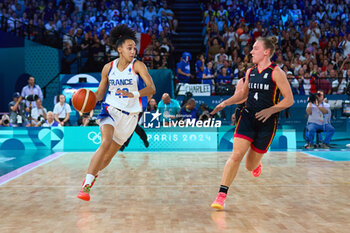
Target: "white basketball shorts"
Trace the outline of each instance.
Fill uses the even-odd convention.
[[[107,124],[112,125],[114,128],[114,132],[113,139],[117,144],[122,145],[124,144],[134,131],[138,122],[138,113],[127,113],[111,106],[107,106],[106,109],[108,113],[104,115],[104,117],[99,119],[98,124],[99,122],[100,129],[103,125]]]

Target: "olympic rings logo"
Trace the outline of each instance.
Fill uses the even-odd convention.
[[[97,133],[93,131],[88,134],[88,139],[90,140],[95,144],[100,144],[101,142],[101,135],[100,131],[99,133]]]

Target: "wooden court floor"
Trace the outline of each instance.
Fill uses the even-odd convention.
[[[230,188],[225,211],[215,211],[209,207],[217,193],[224,164],[230,153],[189,153],[126,153],[118,154],[107,169],[102,172],[91,192],[91,202],[84,202],[76,198],[86,171],[92,153],[68,153],[17,178],[0,186],[0,232],[39,232],[96,232],[100,233],[107,232],[250,232],[268,233],[281,232],[350,232],[350,162],[332,162],[308,156],[299,152],[268,152],[263,159],[263,174],[258,178],[254,178],[242,165],[234,184]]]

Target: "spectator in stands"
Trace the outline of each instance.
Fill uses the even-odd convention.
[[[47,112],[46,108],[43,107],[41,99],[37,99],[39,100],[36,100],[36,107],[32,108],[31,115],[31,126],[36,126],[39,122],[43,121],[44,122],[46,120],[47,116]]]
[[[227,84],[232,83],[232,79],[230,75],[227,73],[227,69],[226,67],[222,67],[220,72],[217,77],[217,83],[220,84]]]
[[[5,115],[2,115],[0,122],[0,126],[5,127],[15,127],[14,125],[10,123],[10,119],[8,115],[4,114]]]
[[[291,87],[293,94],[294,95],[298,95],[299,93],[299,83],[297,79],[296,79],[291,71],[288,71],[287,74],[287,78]]]
[[[350,56],[347,56],[343,61],[339,69],[340,73],[341,71],[343,76],[345,79],[347,75],[346,74],[348,69],[349,71],[350,67]]]
[[[68,48],[69,48],[73,51],[75,51],[75,46],[77,45],[77,41],[75,37],[74,36],[74,28],[70,28],[68,31],[68,33],[63,36],[63,49]]]
[[[109,34],[110,30],[114,27],[116,26],[117,22],[111,19],[113,18],[109,15],[107,15],[107,19],[103,22],[101,28],[99,29],[103,30],[101,29],[105,29],[107,34]]]
[[[196,102],[195,99],[191,98],[188,100],[187,100],[186,104],[181,108],[180,112],[180,116],[181,120],[188,121],[186,120],[192,121],[193,119],[196,120],[198,119],[199,115],[198,109],[194,106],[196,106]]]
[[[240,47],[243,48],[251,41],[251,37],[249,33],[249,29],[248,26],[244,26],[243,29],[243,33],[239,35],[239,39],[238,39],[240,43]]]
[[[144,55],[142,59],[142,60],[147,67],[149,69],[153,69],[153,61],[152,50],[151,48],[147,48],[144,53]]]
[[[13,95],[13,99],[9,104],[9,123],[15,127],[20,126],[24,127],[25,126],[29,126],[30,124],[27,119],[26,116],[25,103],[19,99],[20,95],[19,92],[15,92]]]
[[[139,21],[137,19],[137,17],[142,17],[143,15],[143,10],[142,3],[141,1],[141,6],[140,8],[139,4],[135,5],[136,6],[132,9],[131,14],[131,18],[135,20],[135,21]]]
[[[47,6],[45,8],[43,13],[44,17],[43,17],[45,21],[48,21],[54,18],[56,11],[55,6],[54,6],[52,1],[49,1]]]
[[[154,6],[150,5],[152,6],[150,6],[144,10],[144,14],[143,17],[149,22],[151,22],[153,17],[153,16],[157,16],[157,14],[154,8]]]
[[[43,95],[40,86],[35,84],[35,78],[32,76],[31,75],[28,79],[28,85],[27,85],[22,88],[21,95],[24,98],[30,95],[36,95],[40,98],[39,99],[43,100]],[[29,114],[30,109],[28,108],[32,107],[36,107],[36,103],[32,101],[26,101],[26,105],[27,109],[26,110]]]
[[[66,100],[65,96],[62,94],[61,93],[58,97],[59,102],[55,104],[53,114],[54,112],[54,119],[62,126],[69,126],[71,125],[70,121],[70,117],[71,109],[70,105],[65,102]]]
[[[310,27],[308,29],[306,33],[306,39],[308,46],[311,46],[313,42],[316,42],[317,45],[319,45],[319,37],[320,39],[321,34],[320,30],[316,21],[311,21],[310,23]]]
[[[54,113],[52,111],[48,111],[50,112],[47,112],[47,118],[45,122],[40,121],[36,126],[38,127],[42,126],[43,127],[53,127],[62,126],[57,122],[55,120]]]
[[[305,73],[303,78],[302,76],[300,81],[301,83],[300,94],[309,95],[311,93],[316,93],[315,79],[314,75],[312,78],[309,73]]]
[[[217,62],[214,63],[215,70],[218,75],[221,71],[221,68],[224,67],[224,57],[220,55]]]
[[[158,50],[153,50],[153,69],[161,69],[165,68],[166,65],[165,62],[160,55]]]
[[[191,54],[188,52],[184,52],[182,55],[181,60],[178,64],[177,62],[177,73],[178,81],[181,83],[189,83],[191,78],[193,77],[191,74],[190,70],[190,66]]]
[[[328,79],[325,74],[326,74],[325,72],[321,72],[317,80],[317,84],[318,88],[319,89],[323,90],[327,95],[332,93],[332,85]]]
[[[81,126],[81,125],[84,126],[88,126],[90,122],[91,118],[92,119],[94,112],[93,110],[88,113],[85,113],[79,112],[78,125]]]
[[[177,29],[178,25],[178,20],[174,18],[175,16],[174,12],[170,9],[169,9],[166,1],[165,1],[162,8],[160,8],[159,13],[162,17],[166,17],[168,19],[170,27],[171,33],[176,34]]]
[[[216,54],[220,53],[220,45],[217,38],[215,38],[209,46],[208,53],[208,59],[211,60],[213,59]]]
[[[343,56],[346,57],[350,57],[350,33],[343,39],[345,40],[341,43],[343,51]]]
[[[338,72],[334,69],[331,69],[330,72],[329,77],[329,81],[332,83],[337,80],[339,75],[338,76]],[[334,89],[332,90],[335,94],[335,91],[338,91]]]
[[[215,79],[214,81],[215,76],[215,72],[213,68],[213,63],[210,61],[209,61],[203,72],[201,83],[204,84],[210,84],[211,86],[211,91],[213,94],[215,83]]]
[[[335,131],[334,127],[330,125],[330,118],[331,112],[329,104],[324,102],[324,98],[325,98],[323,90],[318,90],[315,102],[309,102],[306,109],[306,113],[308,114],[308,122],[306,128],[306,136],[308,144],[307,148],[311,149],[314,148],[314,139],[315,133],[319,130],[325,131],[326,135],[321,146],[323,148],[329,148],[329,144],[333,135]]]
[[[338,78],[332,81],[332,88],[333,94],[345,94],[345,92],[347,84],[346,80],[341,76],[338,76]]]
[[[147,111],[152,112],[156,111],[158,107],[157,104],[156,100],[153,98],[148,102],[147,109]]]
[[[233,46],[236,47],[237,47],[238,36],[236,32],[234,32],[234,29],[232,25],[228,28],[228,31],[223,34],[224,43],[228,45],[229,46],[231,46],[231,41],[233,41]]]
[[[300,9],[298,9],[297,3],[296,5],[294,2],[293,7],[292,9],[289,9],[289,13],[291,17],[291,19],[293,22],[294,23],[298,21],[298,20],[302,18],[302,13]]]
[[[71,49],[70,47],[66,47],[63,51],[63,55],[61,65],[61,73],[64,74],[71,74],[71,65],[80,58],[80,54],[76,55],[74,55],[71,53]]]
[[[199,115],[198,120],[203,121],[205,121],[211,118],[212,116],[211,117],[210,112],[214,109],[210,109],[208,105],[206,103],[202,103],[200,106],[200,111],[201,111]]]
[[[196,74],[197,82],[201,83],[202,82],[203,72],[205,68],[205,58],[203,53],[201,53],[198,57],[198,58],[195,64]]]
[[[169,122],[172,121],[176,120],[176,116],[180,109],[180,105],[178,101],[174,99],[171,99],[168,93],[164,93],[162,96],[162,100],[158,103],[158,108],[160,112],[162,114],[161,118],[165,125],[169,125]]]
[[[350,83],[350,68],[346,70],[343,75],[344,79],[347,80],[348,83]]]
[[[174,47],[170,41],[169,42],[167,37],[163,37],[162,40],[162,42],[160,46],[161,50],[163,48],[165,49],[167,54],[171,54],[174,50]]]
[[[234,112],[231,116],[231,124],[232,126],[236,126],[237,122],[236,115]]]
[[[225,52],[225,48],[224,47],[220,47],[219,53],[216,54],[214,58],[215,62],[218,62],[220,56],[222,56],[224,60],[228,60],[229,57],[228,56]]]

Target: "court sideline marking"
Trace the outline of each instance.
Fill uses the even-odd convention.
[[[317,151],[316,150],[308,152],[304,151],[299,151],[311,157],[313,157],[328,161],[336,162],[340,161],[344,162],[348,162],[350,161],[350,157],[346,150],[346,156],[342,155],[344,154],[343,152],[345,151],[337,151],[325,150],[321,150]],[[328,155],[332,155],[331,157]]]
[[[50,162],[60,157],[64,154],[66,153],[62,152],[57,152],[55,153],[50,155],[42,159],[31,163],[19,168],[4,175],[0,177],[0,186],[22,175],[40,166]]]
[[[320,156],[314,155],[310,153],[303,151],[299,151],[302,153],[308,156],[320,159],[328,161],[330,161],[334,162],[335,161],[331,160],[324,158]]]

